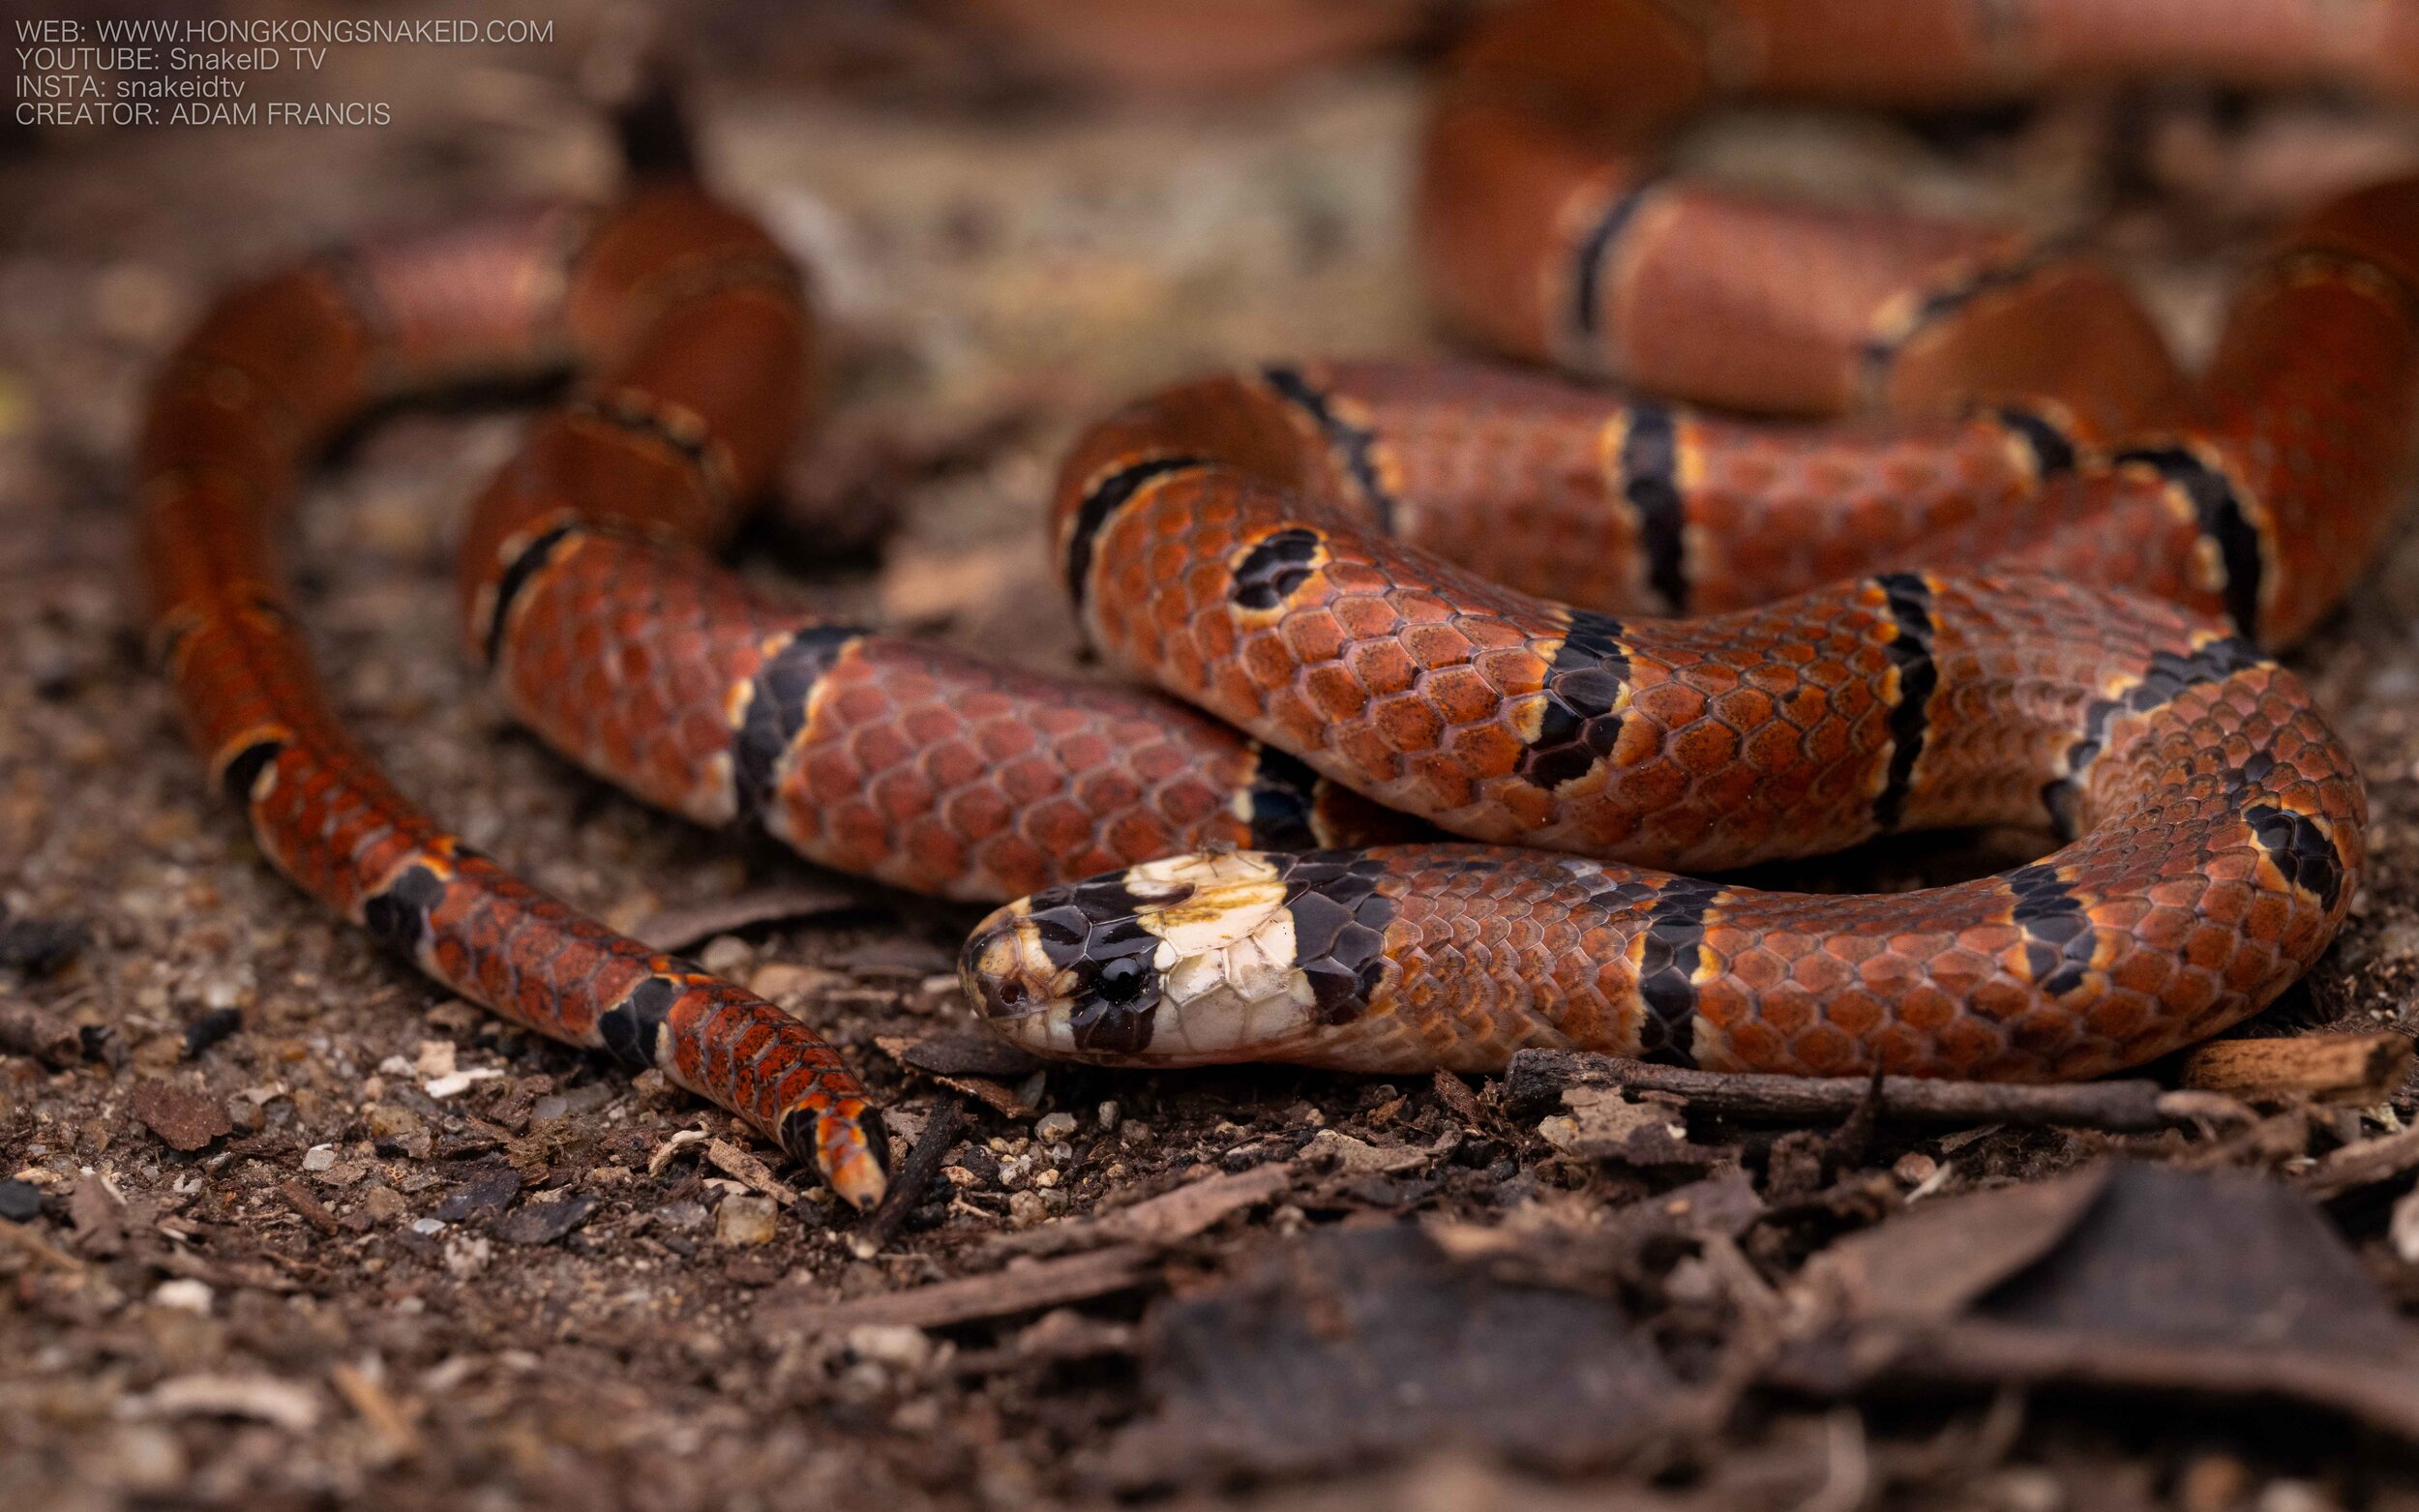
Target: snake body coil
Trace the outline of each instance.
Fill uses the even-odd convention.
[[[1096,427],[1065,466],[1053,537],[1088,635],[1182,700],[1037,677],[796,613],[707,559],[779,460],[811,389],[813,324],[794,270],[759,227],[682,185],[650,186],[603,215],[549,210],[330,254],[227,297],[177,352],[154,389],[140,466],[144,558],[157,642],[199,750],[281,869],[457,991],[538,1030],[654,1068],[746,1117],[864,1204],[885,1184],[880,1121],[830,1047],[779,1010],[537,894],[406,803],[343,732],[313,673],[272,541],[304,460],[343,422],[388,396],[493,373],[569,367],[579,382],[478,501],[461,553],[464,637],[517,714],[564,754],[645,798],[712,825],[760,821],[814,860],[928,892],[1014,903],[969,944],[969,994],[1001,1031],[1050,1052],[1126,1062],[1278,1057],[1374,1068],[1497,1066],[1519,1044],[1575,1044],[1752,1068],[2075,1077],[2140,1060],[2255,1011],[2318,956],[2347,910],[2363,866],[2361,786],[2296,679],[2264,657],[2336,604],[2389,525],[2405,475],[2418,373],[2419,184],[2383,185],[2321,210],[2249,278],[2209,371],[2187,385],[2115,281],[2091,262],[1963,227],[1773,206],[1660,173],[1659,134],[1711,98],[1740,89],[1921,104],[2082,74],[2183,65],[2235,79],[2419,76],[2390,6],[2348,46],[2341,8],[2237,0],[2234,29],[2150,36],[2115,6],[1998,5],[2001,32],[1933,36],[1954,7],[1729,4],[1684,27],[1657,6],[1550,0],[1488,20],[1444,83],[1423,173],[1422,246],[1445,308],[1481,341],[1739,408],[1879,417],[1819,426],[1718,416],[1475,366],[1289,365],[1168,390]],[[2007,875],[1895,898],[1807,898],[1721,887],[1643,867],[1721,868],[1927,825],[2046,821],[2077,838]],[[1490,845],[1350,847],[1417,834],[1392,809]]]

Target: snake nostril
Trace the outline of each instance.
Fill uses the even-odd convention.
[[[996,990],[996,995],[999,1002],[1007,1007],[1023,1006],[1028,997],[1028,988],[1020,981],[1011,980],[1000,985]]]

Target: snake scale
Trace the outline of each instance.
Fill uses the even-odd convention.
[[[2247,272],[2207,370],[2187,379],[2116,278],[2085,253],[1985,228],[1776,201],[1669,171],[1670,134],[1706,106],[1742,95],[1921,107],[2150,74],[2405,92],[2419,79],[2419,21],[2392,4],[2223,3],[1527,0],[1481,20],[1444,74],[1423,144],[1417,231],[1430,286],[1456,326],[1503,354],[1619,381],[1613,390],[1478,364],[1290,363],[1181,384],[1109,416],[1074,446],[1051,511],[1055,555],[1091,644],[1162,693],[1053,680],[798,612],[712,562],[813,397],[815,326],[798,271],[758,225],[683,181],[649,180],[609,210],[543,209],[328,252],[224,297],[169,360],[152,394],[138,468],[142,552],[157,648],[203,757],[276,866],[453,990],[540,1032],[655,1069],[744,1118],[865,1206],[888,1180],[881,1120],[840,1056],[794,1018],[523,884],[401,796],[342,729],[314,674],[275,544],[304,464],[370,404],[467,379],[563,369],[577,380],[476,502],[459,558],[463,638],[515,714],[572,760],[702,824],[760,823],[812,860],[931,894],[999,901],[963,957],[969,1002],[1000,1033],[1045,1053],[1130,1065],[1269,1058],[1370,1070],[1498,1068],[1521,1045],[1574,1045],[1724,1069],[2064,1079],[2137,1063],[2255,1012],[2317,959],[2344,920],[2364,868],[2362,785],[2300,681],[2269,657],[2338,604],[2390,529],[2407,479],[2419,370],[2419,181],[2379,184],[2320,207]],[[2004,875],[1896,896],[1785,895],[1680,875],[1830,850],[1900,830],[1978,823],[2052,827],[2064,846]]]

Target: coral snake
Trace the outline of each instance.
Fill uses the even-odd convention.
[[[223,298],[164,368],[143,428],[138,506],[155,640],[199,751],[277,867],[455,991],[540,1032],[652,1068],[739,1115],[867,1206],[887,1181],[880,1118],[836,1052],[778,1007],[613,932],[514,877],[401,796],[341,727],[313,671],[275,542],[303,467],[331,433],[376,401],[474,378],[563,368],[577,379],[477,501],[459,557],[463,637],[516,715],[578,763],[703,824],[759,822],[812,860],[932,894],[999,901],[963,957],[969,1001],[1000,1032],[1045,1053],[1133,1065],[1263,1058],[1374,1070],[1498,1068],[1521,1045],[1576,1045],[1727,1069],[2054,1079],[2134,1065],[2255,1012],[2317,959],[2346,915],[2364,865],[2361,783],[2299,680],[2269,658],[2339,602],[2391,527],[2405,484],[2419,357],[2419,182],[2380,184],[2319,208],[2247,273],[2207,370],[2188,380],[2116,278],[2086,253],[1989,229],[1773,200],[1669,171],[1663,149],[1690,115],[1739,95],[1912,107],[2177,71],[2240,84],[2419,81],[2419,21],[2396,5],[2252,0],[2210,6],[1529,0],[1481,20],[1440,81],[1423,146],[1417,233],[1434,297],[1461,331],[1508,356],[1579,368],[1619,391],[1480,364],[1287,363],[1176,386],[1110,416],[1075,445],[1051,511],[1055,554],[1089,639],[1161,694],[1040,677],[792,610],[710,559],[788,447],[813,389],[815,326],[797,270],[761,227],[683,181],[653,179],[606,211],[543,209],[325,253]],[[1787,895],[1677,875],[1833,849],[1899,830],[1978,823],[2054,827],[2064,847],[2004,875],[1892,896]]]

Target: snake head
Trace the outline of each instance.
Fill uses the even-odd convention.
[[[1178,1065],[1266,1057],[1281,1052],[1316,1025],[1313,993],[1295,961],[1295,936],[1280,859],[1248,851],[1174,857],[1039,892],[997,910],[976,929],[961,956],[961,984],[977,1016],[1003,1038],[1039,1055],[1103,1064]]]

